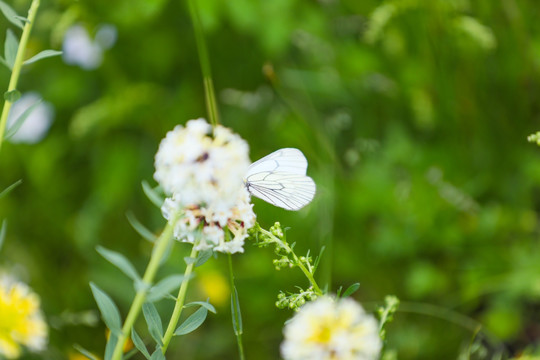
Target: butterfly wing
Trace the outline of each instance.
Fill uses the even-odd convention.
[[[289,210],[298,210],[312,201],[316,191],[316,185],[310,177],[305,175],[307,168],[307,160],[300,150],[291,148],[284,148],[276,151],[252,164],[249,168],[246,178],[246,187],[251,194],[276,206]]]
[[[247,173],[247,177],[253,174],[264,172],[276,172],[276,171],[295,174],[304,175],[306,174],[308,164],[306,158],[300,150],[293,148],[282,148],[264,157],[250,165]]]

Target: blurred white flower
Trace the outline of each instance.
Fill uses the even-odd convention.
[[[203,119],[189,120],[185,127],[178,125],[162,140],[155,158],[155,169],[154,178],[162,187],[168,196],[172,196],[183,207],[194,207],[211,209],[215,213],[227,211],[236,204],[239,192],[243,185],[243,179],[250,163],[248,153],[249,149],[247,143],[239,136],[235,134],[229,129],[218,125],[212,132],[212,127]]]
[[[80,25],[74,25],[67,30],[64,36],[63,49],[63,58],[65,63],[79,66],[86,70],[90,70],[98,68],[102,64],[104,50],[111,48],[116,41],[117,35],[116,28],[112,25],[106,24],[100,26],[96,33],[96,39],[92,39],[86,29]]]
[[[32,351],[37,351],[42,350],[46,347],[48,329],[40,309],[40,301],[38,296],[25,284],[5,275],[0,275],[0,358],[15,359],[19,357],[22,351],[21,347],[25,346]]]
[[[281,346],[281,352],[284,360],[299,360],[303,359],[318,360],[373,360],[378,358],[382,345],[378,332],[378,324],[374,317],[366,313],[360,304],[349,298],[338,300],[325,296],[303,306],[295,316],[285,325],[284,332],[285,339]]]
[[[99,44],[102,49],[110,49],[116,43],[117,37],[117,30],[115,26],[111,24],[104,24],[99,26],[96,32],[95,39],[96,43]]]
[[[9,140],[10,142],[17,143],[26,143],[33,144],[42,140],[50,128],[54,115],[54,108],[49,102],[41,102],[34,108],[23,124]],[[22,95],[21,98],[14,103],[9,113],[7,121],[8,130],[25,111],[41,99],[40,95],[34,92],[29,92]]]

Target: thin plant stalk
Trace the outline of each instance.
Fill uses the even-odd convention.
[[[28,41],[36,16],[40,4],[40,0],[33,0],[28,13],[27,20],[24,25],[22,34],[17,51],[7,91],[8,92],[16,90],[21,69],[23,65],[25,52]],[[12,102],[6,99],[0,117],[0,149],[1,149],[4,137],[5,130],[6,128],[8,115],[12,105]]]
[[[205,94],[206,105],[208,114],[211,124],[215,127],[219,122],[219,117],[216,98],[214,88],[211,72],[210,62],[205,40],[201,21],[199,15],[196,0],[188,0],[189,10],[193,25],[196,42],[203,79]]]
[[[163,344],[162,351],[164,355],[167,349],[176,329],[184,306],[185,300],[186,295],[189,282],[195,263],[195,261],[191,261],[187,266],[184,273],[184,277],[179,290],[178,296],[176,300],[174,309],[166,331],[163,340]],[[195,248],[196,246],[194,245],[191,252],[190,257],[192,259],[196,259],[198,252]]]
[[[243,331],[240,316],[240,307],[238,302],[238,298],[234,281],[234,275],[232,263],[232,258],[231,254],[228,254],[229,272],[229,276],[231,292],[231,311],[232,315],[233,327],[237,342],[239,352],[239,356],[240,360],[244,360],[245,358],[242,339],[242,335]]]
[[[308,269],[299,259],[291,247],[285,242],[273,235],[271,232],[261,228],[260,231],[266,235],[274,239],[274,241],[282,247],[289,253],[292,255],[295,262],[307,278],[314,290],[317,295],[323,295],[322,291],[318,285],[313,275],[312,268]]]
[[[167,224],[162,233],[157,240],[155,247],[150,260],[143,277],[142,281],[145,286],[141,287],[137,292],[133,301],[113,352],[112,360],[120,360],[122,357],[124,345],[126,341],[129,337],[133,326],[137,318],[146,299],[148,288],[153,282],[157,271],[162,260],[173,239],[174,226],[181,215],[180,213],[176,213]]]

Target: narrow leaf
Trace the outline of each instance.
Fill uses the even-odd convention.
[[[10,102],[13,103],[18,100],[21,96],[21,94],[18,90],[14,89],[15,90],[8,91],[4,93],[4,98],[5,100]]]
[[[0,193],[0,199],[7,195],[9,193],[15,188],[22,183],[22,180],[20,179],[16,181],[16,182],[9,186],[1,192]]]
[[[213,251],[210,249],[202,251],[198,254],[196,261],[195,266],[196,267],[198,267],[204,264],[209,259],[210,259],[213,254]]]
[[[126,353],[125,354],[122,359],[124,360],[128,360],[130,359],[139,352],[136,348],[133,348]]]
[[[154,352],[150,358],[150,360],[166,360],[166,359],[162,352],[161,348],[158,347]]]
[[[50,50],[51,49],[42,51],[24,62],[23,64],[26,65],[39,61],[39,60],[55,56],[58,56],[62,54],[62,51]]]
[[[84,356],[89,359],[92,360],[98,360],[98,358],[93,354],[79,345],[78,344],[74,344],[73,347]]]
[[[127,212],[126,215],[128,221],[138,234],[140,235],[147,240],[151,242],[155,242],[156,240],[156,236],[149,230],[136,219],[132,212]]]
[[[215,307],[208,302],[196,301],[197,302],[192,302],[184,305],[184,308],[195,306],[200,306],[204,307],[213,313],[217,313]]]
[[[145,194],[152,203],[159,208],[163,205],[164,199],[149,185],[146,181],[142,181],[142,184],[143,190]]]
[[[167,296],[172,291],[179,288],[184,278],[184,275],[171,275],[159,281],[156,285],[151,288],[148,294],[147,299],[148,302],[155,302],[160,300]]]
[[[343,288],[344,287],[340,286],[337,291],[336,294],[336,298],[340,298],[341,296],[341,291],[342,293]]]
[[[243,326],[240,306],[239,301],[238,293],[236,288],[235,286],[231,295],[231,307],[233,327],[234,330],[236,335],[244,333],[243,332]]]
[[[208,311],[206,307],[201,307],[186,319],[176,330],[174,334],[177,335],[184,335],[189,333],[197,329],[205,320],[207,316]]]
[[[0,251],[4,242],[7,230],[7,221],[8,220],[4,219],[0,228]]]
[[[115,333],[119,333],[121,328],[121,320],[120,315],[118,309],[112,299],[102,290],[94,284],[90,283],[93,295],[95,299],[102,316],[103,320],[107,326],[111,331],[111,339]]]
[[[42,103],[42,100],[40,99],[33,104],[24,111],[15,121],[10,127],[3,138],[8,139],[15,135],[16,133],[21,127],[29,116],[35,109],[38,105]]]
[[[23,22],[24,23],[30,23],[29,19],[25,17],[17,15],[16,17],[15,15],[15,18]]]
[[[132,328],[131,335],[132,340],[136,348],[144,355],[146,359],[150,359],[150,355],[143,341],[135,330],[136,329]]]
[[[4,57],[10,69],[13,69],[14,64],[18,49],[19,44],[17,39],[13,32],[9,29],[8,28],[6,35],[4,51]]]
[[[114,350],[118,341],[118,339],[117,335],[111,332],[111,333],[107,342],[105,350],[104,360],[111,360],[113,355]]]
[[[97,251],[107,260],[118,268],[125,274],[133,280],[140,281],[141,279],[138,273],[134,267],[129,261],[126,257],[119,253],[105,248],[101,246],[97,246]]]
[[[19,17],[15,11],[7,4],[3,1],[0,1],[0,10],[4,15],[8,21],[9,21],[13,24],[21,29],[23,28],[23,23],[18,19]]]
[[[349,296],[355,292],[360,288],[360,283],[355,283],[351,285],[343,292],[342,298],[345,298]]]
[[[163,328],[161,319],[155,307],[152,303],[144,303],[143,306],[143,313],[147,323],[149,332],[153,339],[161,346],[163,346],[163,340],[162,342],[163,334]]]

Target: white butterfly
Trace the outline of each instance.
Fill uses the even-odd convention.
[[[289,210],[298,210],[312,201],[316,191],[316,186],[314,182],[306,173],[308,164],[306,158],[300,150],[293,148],[283,148],[272,153],[255,162],[249,166],[245,180],[245,184],[248,191],[253,195],[276,206]]]

